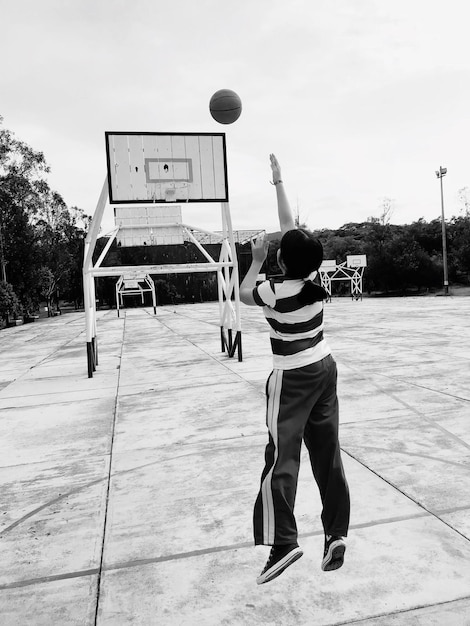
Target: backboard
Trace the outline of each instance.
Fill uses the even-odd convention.
[[[109,198],[110,204],[162,202],[228,202],[228,191],[225,134],[165,133],[105,132],[108,175]]]
[[[125,247],[151,245],[169,245],[182,244],[184,240],[182,229],[179,225],[182,221],[181,205],[167,205],[161,206],[153,205],[145,206],[139,205],[135,206],[128,205],[114,207],[115,223],[120,228],[116,238],[119,245]]]
[[[347,267],[352,268],[366,267],[367,265],[367,260],[366,255],[347,255],[346,260],[347,258]]]
[[[130,272],[122,274],[123,286],[126,289],[139,289],[139,283],[144,282],[146,278],[146,274],[136,271],[134,272]]]
[[[139,287],[139,282],[138,280],[128,279],[124,281],[124,285],[125,289],[138,289]]]
[[[334,273],[336,270],[337,265],[336,260],[323,260],[323,261],[319,269],[320,272],[327,273]]]

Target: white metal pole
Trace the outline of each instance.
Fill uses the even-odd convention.
[[[91,305],[92,325],[92,342],[94,362],[95,369],[98,364],[98,358],[97,354],[98,350],[97,337],[97,331],[96,308],[96,288],[95,279],[92,275],[90,281],[91,296],[91,300],[92,306]]]
[[[230,267],[225,265],[224,270],[225,287],[226,285],[225,294],[226,299],[225,302],[225,311],[230,310],[231,304],[231,294],[229,289],[230,281]],[[224,239],[221,246],[224,246],[225,242],[228,241],[228,225],[226,217],[226,203],[222,203],[221,210],[222,208],[222,219],[223,233]],[[232,324],[232,315],[227,315],[228,319],[226,321],[228,329],[231,336]],[[229,257],[230,265],[232,262]]]
[[[219,313],[220,325],[222,328],[223,324],[223,286],[222,284],[224,279],[223,274],[221,269],[220,268],[217,272],[218,284],[218,293],[219,309]]]
[[[108,179],[106,175],[102,188],[95,212],[85,242],[83,269],[84,303],[85,311],[85,325],[87,348],[88,376],[92,377],[95,359],[94,359],[92,342],[94,337],[96,337],[96,327],[94,293],[94,278],[92,274],[92,262],[94,250],[108,196]]]
[[[117,316],[119,317],[120,316],[119,311],[120,306],[119,295],[119,279],[116,283],[115,287],[116,297]]]
[[[443,169],[441,166],[440,171],[440,177],[441,199],[441,209],[442,219],[441,223],[442,237],[443,259],[444,286],[445,295],[448,295],[449,291],[447,256],[446,229],[445,219],[444,214],[444,206],[443,183]]]
[[[94,215],[92,219],[91,225],[86,238],[86,243],[89,244],[85,254],[84,267],[85,270],[89,270],[92,265],[92,257],[99,232],[104,211],[108,197],[108,180],[106,175]]]
[[[90,300],[91,300],[90,293],[91,291],[90,286],[90,282],[93,278],[90,273],[84,272],[83,275],[84,299],[85,319],[86,344],[87,356],[88,377],[91,378],[93,374],[93,368],[92,339],[93,327],[92,312]]]
[[[153,280],[149,275],[148,277],[148,281],[150,284],[152,296],[152,300],[153,304],[154,315],[156,315],[156,295],[155,284]]]
[[[91,307],[93,322],[93,335],[92,333],[93,338],[96,337],[96,289],[95,280],[94,276],[92,276],[90,281],[91,297]]]
[[[94,266],[96,268],[100,267],[102,262],[104,259],[119,231],[119,227],[118,227],[109,235],[108,240],[108,241],[100,256],[96,262]]]
[[[235,325],[237,331],[241,331],[240,301],[239,290],[239,276],[238,263],[235,243],[230,212],[229,202],[225,202],[225,206],[226,220],[229,240],[233,264],[233,268],[232,271],[234,275],[233,278],[234,291],[235,311],[236,316]]]

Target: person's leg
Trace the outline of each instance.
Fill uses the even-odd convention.
[[[309,453],[313,474],[318,485],[323,506],[322,519],[325,535],[343,537],[347,536],[349,523],[350,509],[350,500],[348,486],[343,467],[338,436],[339,414],[337,392],[336,388],[337,374],[335,361],[331,358],[325,362],[328,366],[325,382],[322,393],[315,404],[308,419],[304,433],[304,440]]]
[[[261,486],[255,503],[253,520],[255,544],[276,545],[297,544],[297,529],[294,512],[303,429],[306,418],[305,406],[296,390],[294,371],[274,370],[267,383],[267,423],[269,439],[265,452],[265,465],[261,478]]]
[[[297,485],[303,429],[308,413],[298,388],[295,371],[286,372],[275,369],[267,382],[267,425],[269,433],[269,439],[265,452],[265,466],[262,473],[260,490],[255,503],[253,519],[255,544],[272,545],[271,553],[264,568],[257,580],[258,584],[270,582],[304,554],[297,544],[297,528],[294,515],[294,508]]]

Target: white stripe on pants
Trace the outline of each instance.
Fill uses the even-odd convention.
[[[274,543],[275,531],[275,521],[274,508],[271,484],[272,476],[278,455],[278,439],[277,424],[279,413],[280,400],[282,385],[283,370],[274,370],[270,378],[269,383],[267,415],[267,426],[273,440],[275,448],[273,464],[262,484],[261,489],[263,508],[263,532],[265,545],[271,545]]]

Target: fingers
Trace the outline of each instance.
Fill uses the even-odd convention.
[[[252,247],[262,247],[263,244],[266,243],[265,240],[264,233],[261,233],[256,239],[252,238],[251,243],[252,243]]]
[[[261,259],[261,257],[266,258],[267,254],[269,250],[269,240],[265,239],[264,233],[259,235],[256,239],[252,239],[251,242],[252,253],[257,259]]]
[[[271,168],[273,173],[273,177],[281,178],[280,177],[281,173],[281,169],[279,163],[277,159],[273,153],[271,153],[270,156],[270,160]]]

